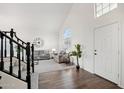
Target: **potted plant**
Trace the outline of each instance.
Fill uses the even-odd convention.
[[[78,71],[80,68],[79,62],[79,58],[81,58],[82,51],[81,50],[81,45],[80,44],[76,44],[75,46],[76,50],[75,50],[71,52],[70,51],[70,56],[76,56],[77,62],[77,64],[76,67]]]

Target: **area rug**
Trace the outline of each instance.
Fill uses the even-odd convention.
[[[66,69],[73,68],[76,66],[72,64],[68,64],[62,63],[60,64],[56,62],[52,59],[48,60],[43,60],[39,61],[37,65],[35,65],[35,72],[40,73],[48,72],[53,71],[62,70]]]

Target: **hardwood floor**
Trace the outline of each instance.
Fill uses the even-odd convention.
[[[69,69],[64,70],[49,72],[40,74],[39,77],[39,88],[42,89],[119,89],[119,87],[115,84],[98,76],[90,73],[86,71],[81,69],[82,70],[78,71],[74,68]]]

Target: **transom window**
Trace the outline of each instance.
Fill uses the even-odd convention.
[[[95,17],[99,17],[111,11],[116,8],[117,8],[117,3],[99,3],[95,4]]]

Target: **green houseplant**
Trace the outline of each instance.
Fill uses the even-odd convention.
[[[82,52],[81,49],[81,45],[80,44],[76,44],[75,46],[76,50],[75,50],[71,52],[70,51],[70,56],[76,56],[77,62],[76,68],[79,70],[80,68],[79,62],[79,58],[81,58],[82,54],[81,56]]]

